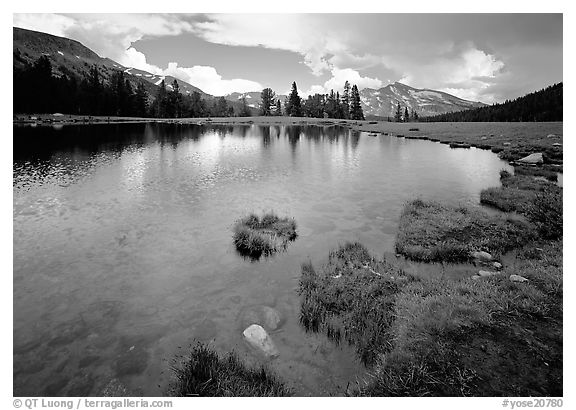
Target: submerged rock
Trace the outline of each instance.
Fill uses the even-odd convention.
[[[243,335],[246,340],[251,346],[260,351],[268,357],[277,357],[279,353],[276,347],[271,338],[261,325],[253,324],[244,330]]]
[[[543,154],[541,153],[534,153],[518,160],[517,162],[529,164],[539,164],[543,163]]]
[[[512,282],[527,282],[528,280],[528,279],[519,275],[512,274],[509,278]]]
[[[474,252],[471,254],[472,258],[473,258],[480,261],[490,261],[492,260],[492,256],[490,253],[483,251],[476,251],[478,252]]]
[[[262,326],[271,331],[277,330],[281,326],[282,318],[280,314],[276,309],[263,305],[256,306],[250,306],[240,312],[239,319],[240,325],[244,328],[252,324],[257,324]]]

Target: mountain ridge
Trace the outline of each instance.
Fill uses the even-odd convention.
[[[431,89],[421,89],[409,86],[398,81],[387,85],[379,89],[365,88],[360,91],[361,102],[364,114],[368,116],[387,117],[393,118],[399,102],[403,113],[406,106],[409,111],[416,111],[420,117],[424,117],[486,106],[484,103],[471,101],[460,98],[444,92]]]

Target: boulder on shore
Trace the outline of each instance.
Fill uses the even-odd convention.
[[[472,258],[481,261],[490,261],[492,260],[492,256],[490,253],[483,251],[475,251],[477,252],[472,252],[471,255]]]
[[[534,153],[518,160],[517,162],[529,164],[539,164],[543,163],[543,154],[541,153]]]
[[[271,338],[261,325],[253,324],[244,330],[243,335],[247,342],[253,347],[261,352],[266,356],[270,358],[277,357],[279,353],[276,347]]]
[[[512,274],[509,278],[511,282],[527,282],[528,280],[528,279],[519,275]]]
[[[479,276],[482,277],[487,277],[491,276],[498,275],[498,272],[488,271],[480,270],[478,273]]]

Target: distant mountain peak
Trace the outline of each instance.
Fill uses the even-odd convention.
[[[361,101],[365,115],[383,117],[393,117],[399,103],[403,111],[407,107],[409,111],[415,111],[422,117],[457,111],[484,106],[486,104],[465,100],[443,92],[430,89],[418,89],[397,81],[378,89],[365,88],[360,93],[361,97]]]

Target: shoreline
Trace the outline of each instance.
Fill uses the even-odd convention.
[[[364,121],[324,118],[273,116],[241,117],[155,118],[96,116],[40,114],[29,115],[15,114],[13,118],[13,125],[32,126],[47,126],[117,124],[155,123],[185,125],[193,124],[200,125],[216,125],[239,126],[253,125],[272,126],[344,126],[354,131],[370,133],[373,137],[379,134],[413,139],[426,140],[448,145],[453,149],[467,149],[472,147],[492,151],[512,165],[516,165],[516,161],[532,154],[541,153],[545,156],[541,169],[563,173],[563,122],[484,122],[480,123],[466,122],[417,122],[399,123],[383,121]]]

